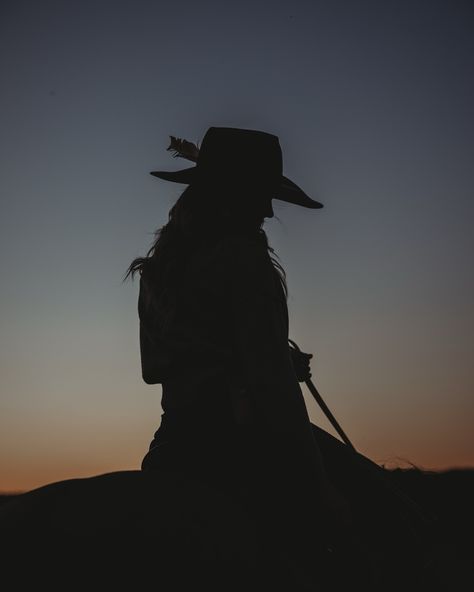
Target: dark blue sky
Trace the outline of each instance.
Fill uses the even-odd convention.
[[[291,337],[305,350],[315,353],[312,364],[315,383],[357,448],[380,463],[402,457],[431,468],[474,464],[472,435],[474,370],[473,187],[474,23],[472,3],[455,1],[199,2],[3,2],[0,27],[1,103],[1,259],[0,468],[5,488],[28,487],[67,476],[124,468],[137,468],[160,417],[160,387],[146,386],[141,379],[138,344],[137,283],[120,284],[124,271],[134,257],[145,253],[183,187],[152,178],[148,171],[189,166],[166,151],[171,134],[199,143],[211,124],[259,129],[279,135],[284,155],[284,172],[326,207],[313,211],[280,202],[274,204],[276,218],[266,222],[267,234],[288,274]],[[308,395],[311,419],[326,428],[327,424]]]

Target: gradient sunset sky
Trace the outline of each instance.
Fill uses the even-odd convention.
[[[148,171],[191,166],[166,152],[170,134],[199,143],[210,125],[260,129],[280,136],[285,174],[326,207],[319,212],[274,200],[275,217],[264,226],[288,276],[290,335],[304,351],[312,352],[313,381],[357,449],[378,463],[406,466],[407,461],[428,469],[474,466],[474,124],[474,10],[472,2],[451,0],[230,2],[76,1],[4,1],[0,16],[1,110],[1,228],[0,490],[24,490],[58,480],[138,467],[160,420],[161,387],[145,385],[141,377],[138,334],[138,280],[122,283],[123,274],[134,257],[145,254],[184,187],[153,178]],[[334,434],[303,384],[311,420]]]

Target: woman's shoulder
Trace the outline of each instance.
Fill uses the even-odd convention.
[[[215,261],[218,268],[217,274],[220,283],[230,285],[231,290],[235,293],[248,290],[252,287],[262,292],[274,293],[274,268],[267,249],[256,240],[246,236],[232,236],[225,239],[222,244]]]
[[[224,284],[232,286],[232,290],[238,290],[249,283],[256,284],[266,283],[271,280],[272,264],[267,250],[256,240],[251,237],[244,235],[229,234],[203,249],[193,253],[190,269],[191,273],[199,277],[199,285],[221,290]]]
[[[259,263],[268,259],[268,250],[257,240],[259,239],[246,235],[230,235],[223,238],[220,242],[216,250],[217,254],[222,254],[236,262],[240,261],[248,264],[252,262]]]

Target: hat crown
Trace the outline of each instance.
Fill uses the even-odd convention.
[[[202,141],[196,166],[198,174],[205,176],[212,172],[213,176],[225,177],[232,173],[247,177],[260,178],[273,178],[281,176],[283,170],[282,153],[278,137],[263,131],[226,127],[209,127]]]

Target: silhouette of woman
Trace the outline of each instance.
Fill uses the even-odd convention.
[[[269,254],[273,252],[262,227],[265,218],[273,217],[272,198],[314,209],[323,208],[283,174],[282,153],[277,136],[259,131],[211,126],[199,146],[172,136],[169,150],[196,163],[191,167],[175,172],[157,171],[150,173],[159,178],[188,185],[170,211],[168,223],[156,232],[157,239],[145,257],[134,259],[126,274],[140,272],[139,312],[142,376],[147,385],[162,384],[162,422],[142,463],[142,470],[181,471],[191,478],[202,480],[237,500],[262,528],[268,546],[285,564],[302,589],[313,590],[321,581],[322,566],[315,568],[315,558],[331,553],[331,538],[351,524],[346,502],[328,479],[311,427],[299,382],[307,376],[310,354],[296,353],[288,344],[287,289],[283,267]],[[291,589],[298,590],[294,580]]]

